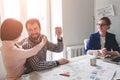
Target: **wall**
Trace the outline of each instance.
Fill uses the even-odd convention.
[[[0,24],[2,21],[4,13],[3,15],[3,8],[2,10],[3,6],[3,3],[2,5],[3,1],[1,0],[0,1],[0,19],[1,21]]]
[[[110,18],[112,23],[111,27],[109,31],[116,34],[116,37],[119,44],[120,44],[120,31],[119,33],[120,29],[120,0],[95,0],[95,14],[98,14],[97,13],[97,9],[103,8],[107,6],[112,4],[113,5],[114,13],[115,11],[115,16],[109,16],[109,18]],[[96,16],[96,22],[98,20],[98,16],[96,15],[95,18]],[[95,28],[96,30],[96,27]]]
[[[94,0],[62,0],[62,15],[63,15],[62,17],[63,21],[62,19],[63,23],[62,21],[63,25],[63,33],[65,48],[67,47],[65,46],[74,45],[79,45],[83,44],[83,40],[86,38],[88,38],[89,34],[93,32],[94,32],[94,24],[93,26],[94,22],[93,20],[94,12]]]

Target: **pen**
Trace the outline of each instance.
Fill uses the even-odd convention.
[[[60,75],[68,77],[71,75],[67,72],[68,73],[61,73]]]
[[[113,80],[115,76],[117,71],[115,71],[112,77],[112,80]]]

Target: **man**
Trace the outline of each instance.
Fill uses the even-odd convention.
[[[59,52],[63,51],[63,40],[61,36],[62,32],[61,28],[60,27],[56,27],[55,30],[57,36],[57,40],[58,40],[57,44],[52,43],[48,41],[47,42],[43,48],[38,52],[38,54],[27,59],[25,66],[26,66],[26,70],[25,73],[28,73],[34,71],[40,71],[45,69],[49,69],[57,66],[60,65],[64,64],[69,62],[69,61],[65,59],[61,59],[57,61],[46,61],[46,54],[47,50],[55,52]],[[22,44],[22,48],[25,49],[29,49],[33,47],[39,43],[40,43],[44,35],[42,34],[41,33],[41,26],[39,22],[39,20],[32,18],[33,19],[29,19],[26,23],[26,27],[29,37],[25,39],[24,38],[24,43]]]

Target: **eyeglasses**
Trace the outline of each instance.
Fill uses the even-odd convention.
[[[106,26],[108,24],[101,24],[97,23],[97,26]]]

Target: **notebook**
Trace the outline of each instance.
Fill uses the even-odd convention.
[[[106,57],[103,59],[103,61],[111,63],[120,65],[120,56],[108,57],[110,56]]]

